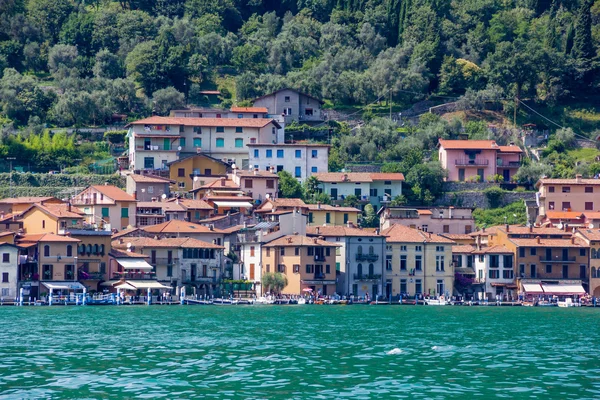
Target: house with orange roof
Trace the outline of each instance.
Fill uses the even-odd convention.
[[[597,225],[593,228],[585,227],[579,229],[575,232],[575,236],[583,240],[589,247],[590,256],[589,261],[589,269],[588,271],[589,281],[587,290],[589,294],[596,297],[600,297],[600,230]]]
[[[13,301],[18,297],[19,293],[18,279],[19,269],[19,254],[20,250],[19,247],[13,244],[4,242],[5,243],[0,243],[0,298],[4,301]]]
[[[520,148],[512,143],[508,146],[500,146],[493,140],[453,140],[439,139],[439,160],[442,166],[448,173],[447,181],[468,181],[474,179],[483,182],[496,175],[502,176],[505,182],[509,182],[516,173],[521,164],[521,156],[523,152]]]
[[[19,214],[5,213],[2,211],[0,211],[0,226],[2,230],[16,233],[18,232],[22,232],[23,226],[23,221],[19,218]]]
[[[305,143],[298,142],[292,143],[285,143],[259,142],[247,144],[249,155],[249,167],[263,171],[272,171],[276,173],[286,171],[301,182],[303,182],[309,177],[314,174],[328,171],[328,160],[330,145],[325,144]]]
[[[493,246],[480,246],[472,251],[471,255],[474,260],[475,276],[474,282],[481,285],[482,291],[482,296],[475,299],[477,300],[486,299],[490,301],[501,300],[517,300],[518,297],[517,286],[515,282],[515,253],[509,248],[502,245],[497,245]]]
[[[261,202],[265,199],[277,197],[279,188],[279,177],[273,170],[267,171],[262,171],[257,168],[248,171],[244,171],[237,168],[234,168],[232,173],[227,176],[232,182],[236,184],[245,192],[247,196],[251,197],[256,201]]]
[[[178,191],[189,191],[205,185],[220,179],[220,178],[227,177],[227,173],[232,165],[219,159],[213,158],[206,154],[202,153],[180,157],[178,160],[168,163],[170,177],[176,184],[173,190]]]
[[[225,233],[219,229],[217,229],[212,226],[206,226],[186,221],[176,220],[173,220],[159,224],[141,228],[141,232],[146,236],[162,238],[171,238],[188,237],[219,245],[223,244]]]
[[[281,127],[277,121],[267,118],[217,118],[165,117],[154,116],[129,123],[128,128],[130,170],[143,170],[166,169],[168,164],[181,158],[186,155],[202,153],[231,164],[235,163],[244,169],[248,169],[248,153],[246,145],[252,143],[271,143],[280,141],[278,131]]]
[[[472,209],[467,207],[453,207],[455,206],[442,207],[418,208],[401,206],[395,207],[386,206],[379,210],[380,224],[381,229],[385,229],[395,224],[398,224],[422,230],[428,232],[445,235],[449,234],[462,235],[467,235],[475,230],[475,222],[472,215]]]
[[[313,174],[318,181],[320,190],[330,196],[333,202],[342,202],[346,197],[351,195],[356,196],[363,205],[370,203],[378,209],[381,205],[388,203],[397,196],[402,195],[402,185],[405,176],[401,173],[373,173],[353,172],[334,173],[325,172]]]
[[[183,198],[174,198],[167,201],[177,203],[185,209],[185,216],[184,220],[196,223],[212,216],[214,212],[214,207],[203,200],[198,200]]]
[[[26,196],[22,197],[0,199],[0,213],[17,215],[21,213],[26,210],[34,204],[60,204],[64,203],[63,201],[53,197],[49,196]]]
[[[600,211],[600,179],[584,179],[581,175],[577,175],[575,179],[558,179],[542,178],[535,184],[538,190],[539,206],[539,214],[543,217],[550,211],[577,212],[596,212]]]
[[[170,186],[176,183],[174,180],[169,179],[156,175],[131,173],[126,176],[126,193],[132,196],[138,200],[146,202],[155,199],[160,199],[164,196],[168,198],[171,191]]]
[[[106,184],[104,185],[94,185],[90,186],[75,196],[72,200],[72,204],[78,207],[84,212],[85,216],[86,222],[101,229],[118,231],[135,224],[136,204],[137,200],[135,198],[116,186]]]
[[[452,296],[454,289],[454,268],[452,262],[452,247],[455,243],[451,240],[436,234],[396,224],[381,231],[382,235],[386,236],[386,266],[384,277],[386,286],[384,292],[387,298],[394,298],[419,295],[434,296]]]
[[[265,200],[262,204],[258,206],[255,212],[263,215],[275,213],[280,212],[287,212],[295,210],[300,210],[301,214],[302,213],[308,214],[308,206],[302,199],[288,198],[270,198]]]
[[[187,211],[185,207],[179,203],[179,198],[172,202],[164,201],[153,201],[145,202],[139,201],[136,205],[136,226],[141,227],[159,224],[171,220],[185,220],[187,215]]]
[[[324,226],[343,226],[347,225],[357,227],[359,215],[361,215],[361,211],[354,207],[345,207],[337,205],[336,206],[325,204],[319,202],[316,204],[307,204],[308,212],[308,221],[309,225]]]
[[[19,218],[22,222],[23,229],[24,233],[29,234],[54,233],[54,234],[63,235],[70,229],[82,229],[85,216],[83,212],[69,203],[55,204],[45,204],[43,205],[38,203],[31,206],[21,214]]]

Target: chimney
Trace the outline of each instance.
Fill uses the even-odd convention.
[[[575,179],[576,181],[576,183],[581,183],[582,177],[582,175],[581,174],[577,174]]]
[[[347,228],[352,228],[352,222],[351,221],[347,221]]]
[[[320,234],[320,228],[318,225],[316,228],[316,233],[317,235]]]
[[[220,177],[220,186],[224,187],[225,186],[226,178],[222,177],[221,179]]]
[[[287,237],[287,239],[286,237],[287,243],[291,243],[292,242],[292,238],[291,237]]]
[[[477,235],[476,240],[476,246],[477,250],[481,250],[481,235]]]
[[[209,230],[212,231],[214,230],[214,225],[212,224],[209,225]]]
[[[482,228],[482,232],[485,233],[486,228],[485,226]]]
[[[537,244],[541,244],[541,240],[540,236],[536,236],[536,242]]]
[[[317,209],[319,209],[320,211],[321,207],[321,203],[319,200],[317,203]]]
[[[72,208],[70,201],[68,202],[67,203],[67,211],[70,212],[71,212]],[[2,215],[3,217],[3,212]]]
[[[568,232],[568,227],[569,227],[567,223],[564,223],[564,231],[567,232]]]
[[[348,176],[349,175],[345,174],[344,173],[342,181],[344,182],[348,181]]]
[[[176,198],[175,200],[175,204],[177,204],[178,206],[179,202],[179,198]]]
[[[375,230],[375,234],[378,235],[380,235],[380,231],[379,228],[376,228]]]
[[[107,186],[109,185],[108,182],[105,182],[104,185]]]
[[[275,167],[274,166],[270,166],[270,168],[269,169],[271,173],[275,173]]]
[[[119,238],[118,242],[119,244],[123,244],[124,242],[123,238]]]
[[[258,168],[255,168],[254,171],[254,175],[258,175]]]
[[[507,224],[505,225],[506,231],[508,233],[510,228],[509,224]]]
[[[316,244],[318,243],[318,239],[317,238],[313,238],[313,243]]]
[[[529,232],[532,233],[533,233],[533,226],[531,223],[529,227]]]
[[[571,236],[571,244],[575,244],[575,237],[573,236]]]

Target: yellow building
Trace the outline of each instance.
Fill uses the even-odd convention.
[[[315,293],[319,293],[324,296],[334,294],[336,290],[336,249],[338,245],[316,238],[311,238],[299,235],[288,235],[272,241],[262,247],[262,274],[277,272],[287,275],[288,285],[282,290],[282,294],[297,295],[303,294],[303,290],[310,288]]]
[[[102,280],[108,280],[107,268],[109,261],[109,253],[111,250],[111,240],[112,242],[111,232],[85,229],[69,229],[68,234],[72,238],[80,240],[80,242],[77,246],[77,279],[91,290],[100,290],[98,283]]]
[[[197,183],[196,187],[201,186],[214,180],[220,177],[226,177],[229,164],[204,154],[195,154],[167,164],[169,168],[170,175],[170,179],[176,182],[176,184],[172,191],[189,191],[194,189],[194,178]]]
[[[93,185],[88,187],[73,198],[73,205],[79,206],[84,213],[88,223],[99,227],[106,230],[122,230],[135,223],[136,204],[137,200],[116,186],[106,184],[104,185]]]
[[[47,197],[25,196],[27,197],[7,198],[0,200],[0,213],[10,214],[8,213],[17,214],[21,213],[29,208],[34,204],[40,204],[44,205],[49,204],[59,204],[64,203],[63,201],[53,197]]]
[[[308,221],[309,225],[322,226],[339,226],[346,225],[349,223],[356,225],[358,224],[358,217],[362,211],[353,207],[340,207],[318,203],[316,204],[308,204]]]
[[[26,234],[33,234],[50,233],[64,235],[68,229],[81,229],[83,225],[83,221],[84,217],[83,212],[67,203],[68,204],[35,204],[29,207],[20,217],[23,224],[23,229]]]
[[[600,297],[600,229],[596,228],[597,229],[580,229],[574,234],[579,238],[584,240],[590,248],[589,251],[590,256],[589,265],[589,273],[588,271],[589,281],[587,292],[591,295],[596,297]]]

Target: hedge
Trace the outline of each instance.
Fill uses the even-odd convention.
[[[51,187],[86,187],[90,185],[95,185],[107,183],[121,188],[125,188],[125,177],[116,174],[112,175],[78,174],[51,174],[29,173],[12,173],[12,185],[15,186],[40,188]],[[10,186],[10,173],[0,173],[0,187]]]

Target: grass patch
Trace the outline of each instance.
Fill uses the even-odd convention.
[[[570,150],[566,153],[573,158],[578,161],[584,161],[592,163],[595,162],[595,158],[600,155],[600,151],[594,148],[580,148],[578,149]]]

